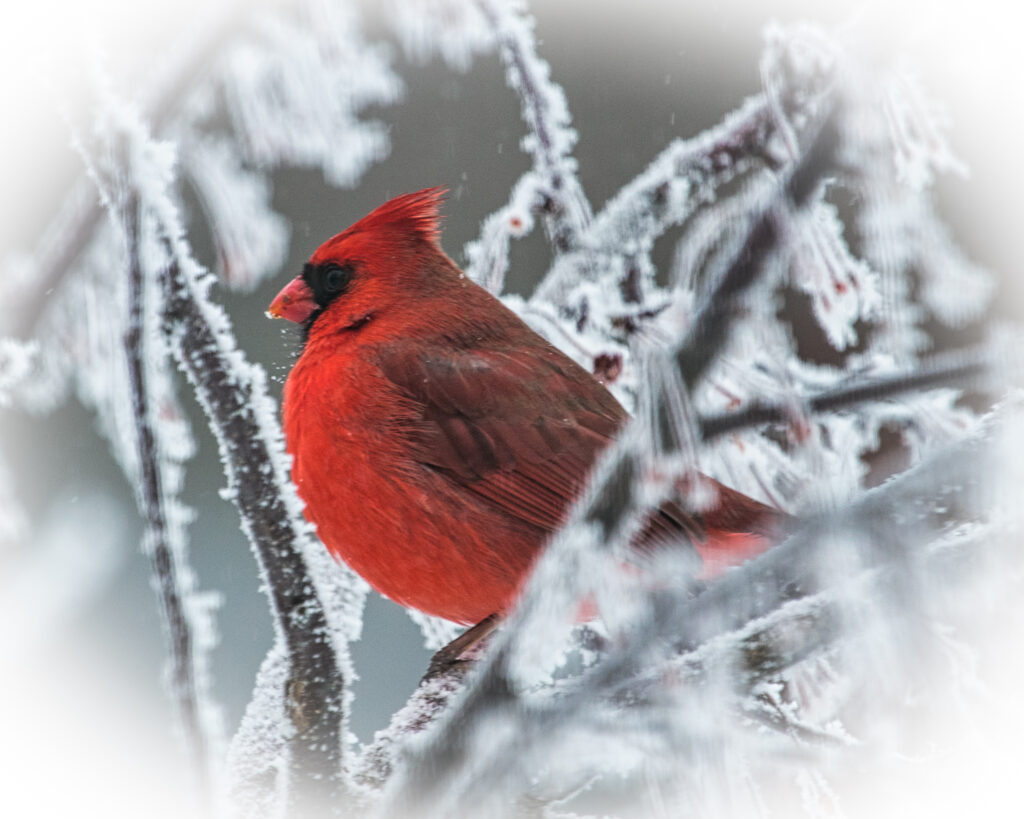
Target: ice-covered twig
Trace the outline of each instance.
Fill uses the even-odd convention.
[[[684,221],[719,188],[760,161],[774,168],[779,167],[778,159],[768,150],[772,142],[774,124],[763,95],[750,99],[716,127],[693,138],[675,140],[652,161],[646,170],[620,190],[594,218],[579,240],[579,248],[556,260],[549,273],[530,299],[535,302],[561,304],[568,289],[582,276],[592,274],[592,256],[604,254],[636,253],[647,247],[671,225]]]
[[[675,353],[675,360],[685,386],[693,390],[723,346],[744,297],[766,264],[770,255],[777,251],[784,237],[786,213],[790,208],[798,210],[806,206],[814,193],[819,192],[823,177],[835,172],[835,156],[839,139],[834,110],[819,126],[818,132],[795,168],[784,178],[779,195],[754,223],[738,255],[698,306],[688,333]]]
[[[170,655],[170,689],[181,724],[187,749],[195,769],[201,799],[209,805],[211,798],[209,777],[211,762],[210,739],[204,730],[200,686],[194,661],[194,629],[184,599],[189,590],[182,591],[180,560],[182,549],[172,547],[173,527],[169,524],[165,490],[167,480],[152,419],[152,397],[146,371],[153,361],[162,360],[163,356],[154,353],[151,342],[156,330],[147,324],[146,297],[152,283],[146,281],[140,250],[138,197],[132,196],[124,203],[121,215],[127,244],[128,312],[124,343],[138,458],[138,503],[145,522],[145,551],[150,559]]]
[[[493,292],[500,292],[504,280],[509,239],[526,234],[532,225],[535,212],[541,215],[551,245],[556,257],[577,247],[579,234],[586,229],[591,219],[591,207],[576,174],[576,163],[571,154],[577,139],[563,90],[550,78],[550,67],[537,54],[531,19],[515,0],[477,0],[478,7],[491,28],[507,70],[508,84],[520,96],[522,115],[529,132],[521,144],[533,159],[532,167],[515,186],[508,204],[485,220],[479,239],[466,247],[470,275]]]
[[[181,258],[173,242],[168,241],[169,260],[163,275],[164,319],[175,356],[191,381],[221,447],[231,493],[264,574],[276,624],[287,648],[289,669],[286,691],[287,714],[292,727],[289,798],[300,816],[303,810],[341,809],[344,802],[343,755],[349,658],[340,654],[315,581],[303,556],[310,536],[285,468],[283,443],[267,394],[263,371],[249,364],[235,347],[223,313],[206,298],[205,284],[183,270],[190,260]]]
[[[400,752],[402,742],[430,727],[449,707],[453,698],[461,693],[467,675],[472,667],[469,662],[449,666],[445,672],[421,683],[407,702],[405,706],[394,714],[387,729],[377,733],[372,744],[364,748],[360,757],[358,769],[353,772],[354,781],[363,786],[377,790],[381,789],[390,778],[397,762],[396,752]]]
[[[913,371],[842,386],[809,397],[802,403],[809,413],[830,412],[870,402],[883,401],[909,393],[945,386],[969,386],[983,379],[1000,365],[988,349],[966,351],[959,350],[934,356]],[[702,439],[707,440],[741,429],[762,424],[786,422],[792,415],[792,407],[756,401],[740,410],[699,418]]]
[[[538,176],[539,209],[543,215],[550,241],[556,253],[565,252],[576,245],[578,233],[588,225],[591,217],[590,206],[576,175],[576,164],[570,153],[578,137],[573,129],[564,92],[550,77],[550,67],[536,54],[536,43],[531,31],[532,23],[518,4],[496,0],[479,0],[481,10],[493,27],[508,73],[509,84],[520,96],[523,118],[529,130],[523,146],[533,157],[535,172]]]

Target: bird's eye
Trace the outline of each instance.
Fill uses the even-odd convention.
[[[340,267],[331,267],[326,272],[324,276],[323,285],[325,290],[330,293],[335,293],[341,290],[346,284],[351,275],[347,269]]]

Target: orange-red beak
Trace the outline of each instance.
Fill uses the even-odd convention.
[[[313,293],[301,276],[294,279],[280,291],[268,308],[267,315],[271,318],[281,318],[298,323],[304,323],[317,308]]]

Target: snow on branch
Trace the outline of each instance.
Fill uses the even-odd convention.
[[[569,289],[582,276],[593,276],[597,271],[591,261],[594,255],[623,253],[634,254],[649,246],[667,227],[680,222],[719,187],[749,168],[759,159],[776,165],[777,161],[770,149],[773,125],[766,102],[759,96],[747,101],[717,126],[689,140],[677,139],[649,164],[648,168],[624,186],[600,211],[578,242],[579,248],[557,260],[546,278],[533,295],[532,300],[541,303],[563,303]]]
[[[533,158],[532,169],[516,183],[508,205],[488,217],[483,224],[480,238],[466,247],[470,276],[494,293],[500,293],[504,282],[510,238],[523,236],[532,229],[535,213],[542,216],[550,243],[556,255],[571,251],[577,244],[579,235],[590,223],[591,208],[576,174],[576,163],[571,154],[577,140],[563,90],[550,79],[550,66],[537,55],[532,21],[517,2],[506,0],[477,0],[478,7],[492,29],[507,71],[508,84],[520,97],[523,119],[529,130],[521,146]]]
[[[806,398],[803,403],[807,413],[814,414],[830,412],[871,402],[884,401],[906,394],[948,385],[967,386],[983,384],[1001,370],[1003,363],[993,356],[992,350],[984,349],[973,351],[956,351],[926,359],[913,371],[867,381],[844,385]],[[782,423],[793,420],[793,405],[768,404],[754,401],[741,410],[699,418],[702,439],[707,440],[747,427],[765,424]]]
[[[207,299],[208,281],[186,273],[184,266],[193,264],[171,245],[172,254],[163,276],[165,306],[164,317],[175,357],[193,385],[219,441],[232,497],[266,580],[276,624],[288,653],[289,670],[284,693],[288,720],[294,733],[288,744],[291,752],[289,790],[296,807],[306,804],[317,809],[343,800],[345,790],[341,776],[345,740],[346,680],[350,672],[348,654],[342,654],[319,591],[305,561],[303,553],[315,547],[288,476],[282,439],[266,391],[264,372],[245,361],[230,339],[225,315]]]
[[[422,63],[438,53],[450,67],[458,71],[468,71],[474,56],[493,50],[495,32],[477,0],[388,0],[389,17],[406,54],[412,59]]]
[[[346,643],[352,632],[351,611],[344,607],[329,608],[325,601],[338,599],[322,571],[312,572],[306,555],[320,555],[289,479],[283,442],[262,369],[248,362],[235,343],[226,314],[208,298],[212,278],[192,260],[175,206],[167,194],[174,179],[168,147],[151,142],[140,125],[128,112],[113,111],[130,144],[132,197],[139,202],[140,239],[131,242],[133,267],[159,287],[159,313],[172,354],[188,378],[217,438],[228,481],[227,495],[234,501],[262,572],[280,640],[287,654],[288,672],[278,696],[286,721],[277,726],[287,751],[287,792],[293,808],[342,804],[346,791],[342,776],[347,706],[346,682],[351,673]],[[316,569],[323,569],[318,557],[311,558]],[[270,768],[281,764],[276,760],[265,760]]]
[[[137,485],[138,505],[145,522],[144,552],[149,555],[169,651],[170,690],[182,726],[187,752],[196,772],[200,798],[209,805],[213,797],[210,779],[220,742],[220,727],[211,716],[207,651],[212,647],[213,625],[205,622],[188,561],[182,519],[186,516],[175,494],[181,483],[179,465],[167,461],[166,448],[161,446],[161,426],[155,422],[151,373],[158,365],[166,366],[164,358],[151,349],[160,342],[148,292],[154,284],[144,274],[140,247],[139,200],[130,195],[117,215],[123,222],[127,247],[128,313],[124,344],[136,438],[139,478]]]

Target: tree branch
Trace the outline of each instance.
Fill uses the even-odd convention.
[[[715,127],[691,139],[677,139],[660,153],[641,174],[621,189],[594,218],[579,238],[576,249],[556,260],[550,271],[531,298],[532,302],[562,304],[568,288],[580,278],[591,278],[596,270],[593,263],[594,256],[623,254],[625,248],[646,248],[672,225],[681,223],[712,197],[719,188],[760,161],[770,168],[779,169],[780,162],[770,149],[775,135],[775,124],[764,96],[760,95],[746,101],[743,106]]]
[[[343,760],[347,658],[338,656],[325,610],[302,553],[310,534],[301,519],[295,491],[280,467],[284,456],[280,430],[273,427],[262,371],[246,363],[240,351],[225,345],[214,328],[225,318],[211,315],[212,306],[193,277],[185,274],[175,248],[167,241],[170,260],[162,276],[165,301],[164,322],[175,355],[193,385],[221,447],[232,496],[265,578],[272,609],[289,656],[289,677],[285,694],[287,712],[295,732],[289,744],[292,756],[290,789],[291,805],[300,816],[307,810],[341,809],[344,802]]]
[[[953,385],[969,385],[978,382],[993,370],[996,363],[986,350],[974,351],[959,350],[935,356],[925,361],[914,371],[871,380],[826,391],[806,399],[803,404],[810,414],[835,411],[869,402],[888,400],[907,393]],[[790,408],[784,405],[755,402],[740,410],[699,418],[700,434],[705,441],[740,429],[764,424],[786,422],[791,416]]]
[[[145,522],[145,553],[150,557],[161,616],[170,652],[170,689],[182,727],[188,752],[194,767],[200,799],[210,808],[210,765],[208,739],[204,733],[194,661],[193,630],[180,593],[179,569],[175,553],[171,546],[164,490],[165,480],[151,415],[150,392],[146,371],[150,360],[147,355],[149,334],[146,324],[145,294],[146,286],[139,248],[139,201],[132,195],[124,205],[123,216],[128,252],[128,315],[124,343],[138,458],[139,478],[137,501]]]
[[[508,264],[508,247],[511,238],[526,235],[532,228],[535,213],[542,215],[549,241],[556,257],[577,247],[579,234],[586,229],[592,217],[591,207],[576,174],[576,164],[570,153],[577,140],[563,91],[551,78],[548,64],[537,55],[535,39],[530,30],[533,21],[525,12],[502,0],[476,0],[477,5],[492,31],[507,71],[507,83],[520,97],[522,116],[528,131],[522,146],[533,158],[532,168],[517,181],[507,204],[484,220],[479,238],[466,247],[469,275],[494,294],[501,293]]]
[[[523,118],[528,128],[527,149],[534,159],[534,171],[539,177],[540,185],[535,192],[540,196],[539,209],[543,215],[549,239],[556,254],[562,253],[576,246],[578,233],[586,228],[591,218],[590,207],[575,172],[575,164],[570,153],[576,139],[562,89],[550,79],[548,65],[535,52],[536,41],[529,31],[530,23],[524,13],[511,10],[506,2],[497,6],[492,0],[479,0],[479,7],[493,29],[508,72],[509,83],[520,97]]]

